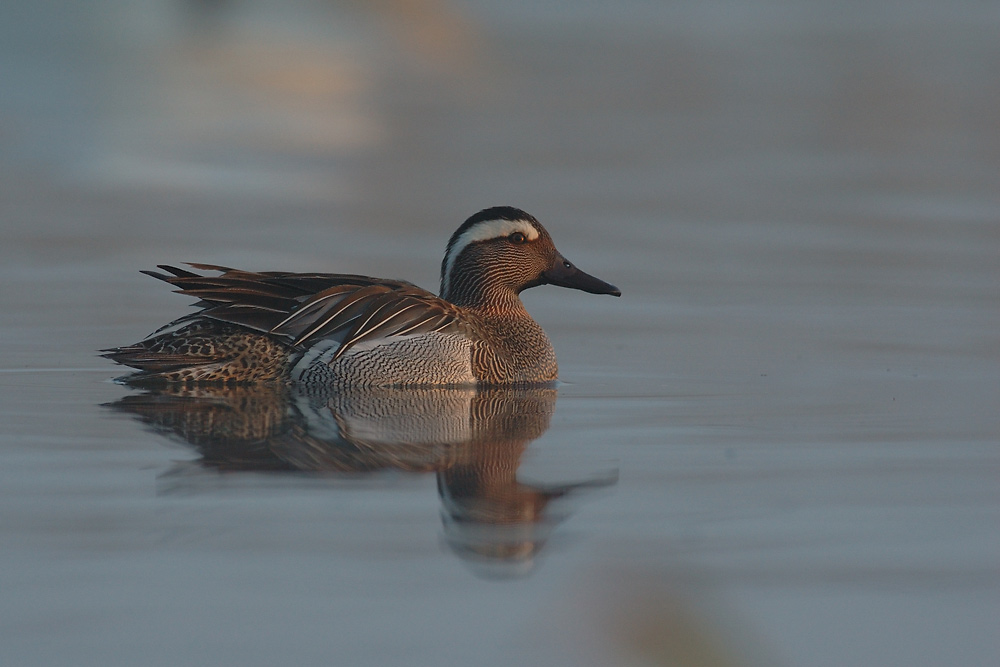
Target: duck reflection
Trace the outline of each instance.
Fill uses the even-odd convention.
[[[474,570],[482,576],[507,576],[529,572],[553,527],[568,516],[565,502],[559,512],[549,505],[582,489],[615,484],[616,474],[577,482],[546,485],[521,483],[516,474],[526,447],[547,430],[558,398],[556,388],[459,388],[327,390],[280,385],[274,386],[163,388],[124,398],[106,406],[136,416],[155,431],[193,445],[201,456],[198,465],[219,471],[302,472],[361,475],[389,469],[437,474],[446,544],[458,555],[475,565]]]

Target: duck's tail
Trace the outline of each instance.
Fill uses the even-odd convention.
[[[157,333],[135,344],[103,350],[101,355],[118,363],[138,369],[139,372],[123,379],[132,384],[195,383],[240,384],[265,381],[281,381],[287,374],[293,352],[289,346],[273,338],[247,328],[207,318],[194,316],[178,322],[181,326]]]

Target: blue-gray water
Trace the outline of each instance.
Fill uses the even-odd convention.
[[[995,665],[1000,597],[1000,87],[999,12],[988,3],[844,2],[579,3],[571,13],[552,3],[442,2],[106,2],[14,2],[0,28],[0,663],[14,665],[455,665]],[[563,381],[545,430],[527,435],[517,480],[531,489],[593,483],[546,509],[538,554],[503,568],[461,553],[432,462],[345,474],[303,464],[226,470],[177,433],[106,406],[141,394],[111,382],[122,370],[95,356],[96,349],[132,342],[188,309],[185,300],[137,271],[165,262],[202,261],[254,269],[353,272],[409,279],[433,289],[445,241],[465,216],[494,203],[521,206],[542,220],[567,258],[623,289],[621,300],[546,287],[525,293],[525,301],[555,342]]]

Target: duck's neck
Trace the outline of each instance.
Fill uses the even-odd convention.
[[[448,290],[442,293],[442,297],[455,305],[473,312],[485,319],[501,318],[506,319],[515,319],[530,318],[517,292],[505,285],[492,284],[474,281],[466,281],[451,285]]]

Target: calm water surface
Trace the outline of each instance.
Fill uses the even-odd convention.
[[[353,3],[222,4],[98,2],[81,11],[20,2],[0,41],[0,503],[0,663],[15,665],[888,665],[996,665],[1000,562],[1000,155],[999,15],[976,4],[742,3],[583,5],[570,16],[544,4],[480,2],[363,7]],[[95,356],[98,348],[129,343],[186,311],[185,300],[137,272],[161,262],[205,261],[253,269],[354,272],[406,278],[433,289],[445,241],[465,216],[494,203],[518,205],[540,217],[567,258],[623,289],[619,300],[544,286],[523,296],[556,345],[563,383],[551,390],[330,395],[258,390],[150,393],[113,383],[122,370]]]

